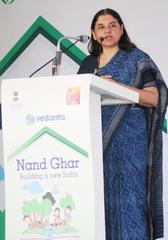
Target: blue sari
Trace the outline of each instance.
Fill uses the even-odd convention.
[[[126,116],[119,129],[109,143],[108,146],[104,152],[104,179],[105,201],[106,230],[107,240],[134,240],[149,240],[149,229],[147,217],[148,213],[147,200],[147,181],[148,159],[148,146],[147,129],[146,118],[144,110],[140,108],[132,107],[129,111],[129,115]],[[110,106],[105,106],[102,110],[102,118],[103,134],[110,119],[114,109]]]
[[[120,50],[104,67],[98,70],[97,76],[107,75],[111,75],[114,80],[122,83],[140,88],[155,86],[159,89],[159,103],[157,109],[141,107],[140,105],[130,105],[102,106],[102,112],[103,149],[104,149],[103,159],[104,167],[104,183],[105,205],[106,229],[106,240],[143,240],[156,239],[163,236],[163,214],[162,191],[162,125],[167,103],[167,89],[160,73],[157,67],[147,54],[135,47],[132,51],[128,52]],[[90,56],[83,61],[78,73],[91,73],[96,65],[96,59],[92,56]],[[92,59],[93,64],[88,63]]]

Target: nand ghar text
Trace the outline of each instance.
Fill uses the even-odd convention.
[[[36,162],[34,161],[32,162],[25,159],[16,159],[17,169],[17,171],[21,172],[22,171],[29,171],[33,170],[34,171],[54,169],[78,169],[80,165],[80,160],[66,160],[61,157],[52,157],[52,158],[48,160],[45,158],[41,161]]]

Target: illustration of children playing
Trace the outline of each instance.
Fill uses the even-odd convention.
[[[70,194],[66,194],[66,195],[60,198],[60,201],[55,199],[50,192],[47,192],[46,194],[42,196],[42,199],[34,199],[28,200],[23,202],[22,210],[23,216],[23,220],[25,224],[23,234],[31,234],[40,235],[40,234],[44,236],[48,239],[56,239],[53,237],[58,236],[56,237],[66,234],[72,234],[73,230],[75,235],[78,231],[73,224],[72,213],[75,207],[75,202],[73,198]]]

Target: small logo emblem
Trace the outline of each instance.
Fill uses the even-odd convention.
[[[66,104],[69,105],[76,105],[80,104],[80,87],[75,87],[68,89],[66,96]]]
[[[15,102],[19,100],[19,95],[17,91],[14,91],[13,94],[13,101]]]
[[[34,115],[30,114],[28,114],[25,119],[25,120],[28,126],[29,125],[30,125],[34,124],[35,120],[35,119]]]

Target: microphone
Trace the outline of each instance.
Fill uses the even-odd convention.
[[[57,44],[56,51],[56,55],[54,59],[53,58],[52,67],[52,75],[59,75],[59,67],[61,64],[62,52],[60,48],[60,44],[62,40],[67,39],[73,39],[77,41],[79,41],[83,43],[86,43],[89,39],[90,37],[86,35],[82,35],[74,37],[72,36],[64,36],[59,39]]]
[[[91,38],[89,36],[85,35],[81,35],[74,38],[72,37],[67,37],[70,39],[74,39],[79,41],[83,43],[85,43]]]
[[[104,37],[100,37],[100,44],[102,44],[102,42],[106,39]]]
[[[59,39],[57,45],[57,51],[60,51],[60,44],[62,40],[67,39],[73,39],[77,41],[79,41],[83,43],[85,43],[91,38],[89,36],[85,35],[81,35],[79,36],[75,36],[77,37],[71,36],[64,36]]]

